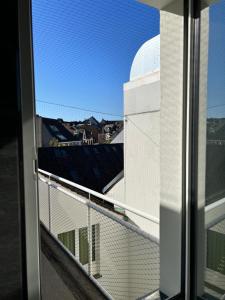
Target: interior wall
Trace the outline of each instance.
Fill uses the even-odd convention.
[[[1,86],[1,97],[0,120],[1,127],[0,134],[0,229],[0,263],[1,267],[0,286],[0,299],[27,299],[23,289],[24,285],[25,273],[23,267],[24,247],[24,238],[23,217],[21,213],[23,206],[23,200],[21,188],[22,181],[21,170],[22,163],[21,154],[21,124],[20,120],[21,116],[19,97],[19,83],[18,60],[18,33],[17,14],[18,12],[17,1],[4,1],[1,7],[8,24],[1,17],[1,47],[2,53],[1,70],[3,83]]]

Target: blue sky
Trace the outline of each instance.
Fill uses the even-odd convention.
[[[134,0],[62,0],[33,0],[33,30],[35,73],[35,85],[36,99],[44,101],[79,107],[96,111],[107,112],[117,115],[123,115],[123,83],[128,81],[131,65],[136,52],[144,42],[159,33],[159,12]],[[38,114],[54,117],[62,117],[66,119],[83,119],[93,114],[68,108],[55,106],[37,102],[36,106]],[[92,113],[98,118],[113,119],[118,117]]]
[[[123,115],[123,83],[129,80],[129,75],[132,62],[137,51],[144,42],[159,33],[159,12],[134,0],[33,0],[33,28],[36,100],[78,107],[112,114],[108,115],[86,112],[81,110],[56,106],[40,102],[36,103],[37,113],[54,118],[63,118],[69,120],[80,120],[93,115],[97,118],[114,119],[119,117],[113,115]],[[225,12],[225,0],[218,4],[213,5],[210,10],[209,55],[208,78],[208,115],[218,117],[225,116],[225,102],[225,61],[224,57],[225,49],[225,28],[224,24]]]
[[[209,41],[208,74],[208,117],[225,117],[225,27],[224,23],[225,17],[225,1],[223,0],[215,4],[210,7],[209,16],[210,23],[209,24]]]

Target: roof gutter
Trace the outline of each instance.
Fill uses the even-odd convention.
[[[124,170],[123,170],[114,178],[102,189],[102,193],[104,194],[108,192],[112,187],[124,177]]]

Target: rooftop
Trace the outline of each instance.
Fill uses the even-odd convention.
[[[55,138],[60,142],[71,141],[75,140],[73,135],[69,130],[64,127],[62,123],[58,120],[49,118],[43,118],[42,116],[42,125],[45,126],[45,127],[51,136]]]
[[[123,144],[105,144],[101,145],[88,145],[64,147],[52,147],[40,148],[38,153],[39,159],[39,167],[49,172],[98,192],[102,193],[104,187],[110,183],[117,175],[123,171]]]

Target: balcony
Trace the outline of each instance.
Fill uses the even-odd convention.
[[[107,299],[109,298],[107,294],[95,284],[67,249],[61,244],[58,241],[42,224],[41,227],[41,277],[42,299],[52,299],[59,300],[64,299],[68,300],[81,299],[103,299]]]
[[[139,218],[143,218],[150,225],[160,225],[157,219],[103,195],[39,169],[39,185],[40,219],[46,228],[58,241],[62,247],[66,248],[74,259],[98,286],[104,290],[106,294],[115,299],[141,299],[151,295],[158,298],[159,282],[159,239],[148,232],[149,231],[139,227],[126,215],[126,210]]]
[[[160,268],[159,239],[157,235],[157,230],[152,234],[153,229],[159,226],[159,220],[156,218],[92,190],[74,183],[50,173],[39,169],[39,194],[40,216],[42,226],[57,242],[69,255],[71,260],[80,267],[83,271],[92,281],[108,298],[119,299],[164,299],[164,295],[160,294]],[[222,257],[218,262],[218,255],[213,252],[210,239],[215,239],[214,232],[225,232],[224,223],[224,214],[225,198],[215,203],[208,205],[205,210],[206,217],[207,255],[207,260],[205,274],[205,293],[216,296],[224,294],[225,275],[223,273],[224,262]],[[145,224],[141,227],[134,222],[138,219],[138,224]]]

